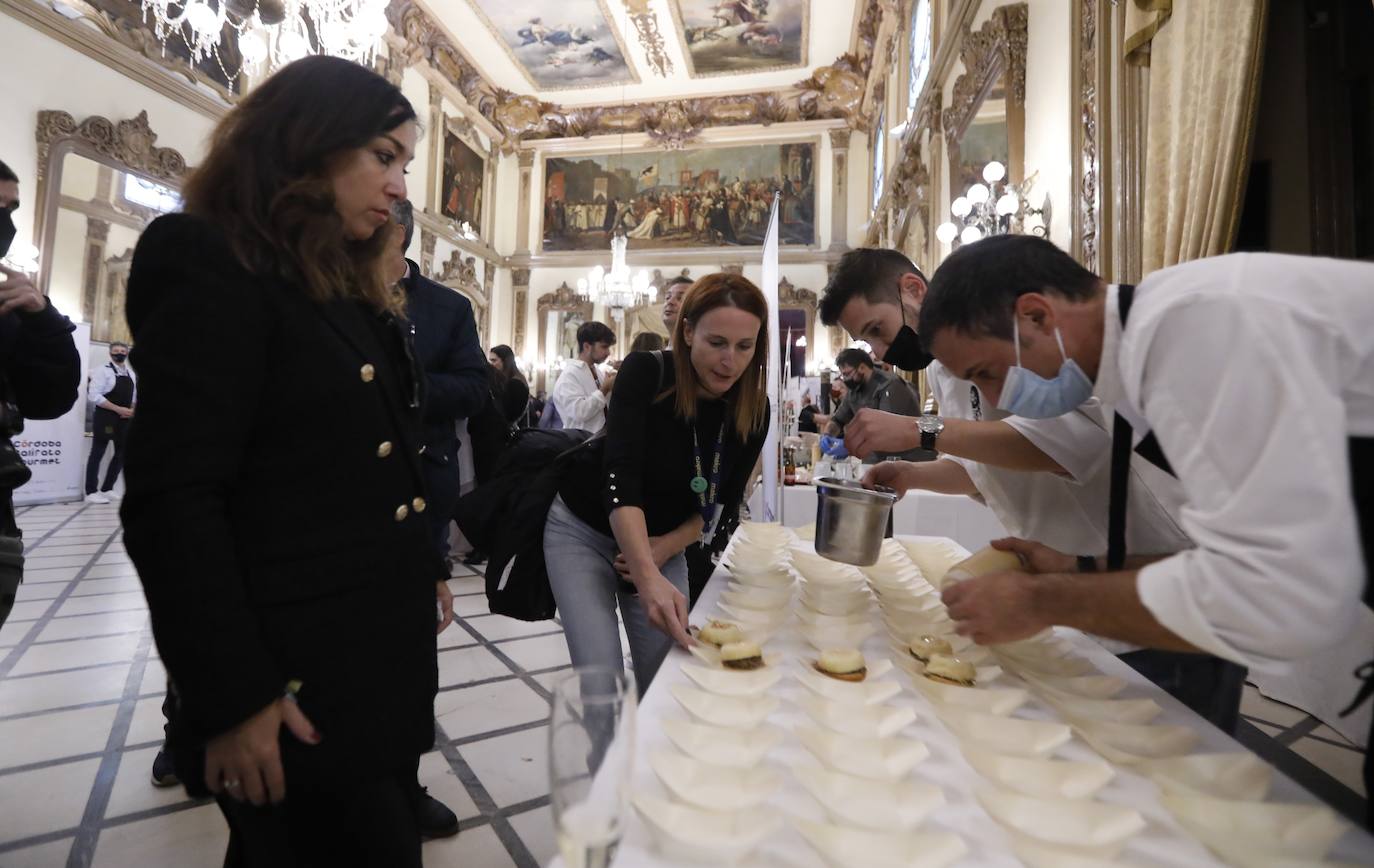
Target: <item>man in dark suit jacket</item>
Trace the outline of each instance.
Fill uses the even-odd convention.
[[[404,235],[397,234],[394,277],[405,291],[407,314],[414,330],[414,341],[420,365],[424,371],[426,392],[423,401],[426,481],[431,507],[428,515],[441,556],[448,557],[449,523],[460,492],[457,422],[476,414],[490,398],[488,361],[479,341],[472,304],[463,295],[423,276],[417,264],[403,256],[414,234],[413,211],[410,201],[402,200],[395,208],[397,219],[404,228]]]
[[[393,209],[405,233],[396,232],[394,278],[405,292],[407,315],[411,325],[416,354],[426,382],[422,406],[424,441],[421,458],[429,505],[427,514],[436,549],[446,561],[449,549],[449,529],[461,486],[458,462],[457,421],[476,414],[490,398],[487,358],[480,345],[471,303],[459,293],[421,275],[418,265],[403,256],[414,234],[413,208],[408,200],[400,200]],[[458,820],[454,813],[419,786],[419,825],[425,838],[447,837],[458,833]]]

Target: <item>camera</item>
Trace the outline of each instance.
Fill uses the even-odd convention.
[[[24,564],[23,541],[14,519],[12,496],[15,489],[28,482],[33,474],[14,447],[12,438],[23,431],[23,420],[16,405],[7,401],[0,401],[0,625],[4,624],[13,606],[18,587],[22,581]]]

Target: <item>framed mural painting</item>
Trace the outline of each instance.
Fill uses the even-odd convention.
[[[815,245],[817,140],[775,144],[709,147],[682,151],[660,151],[545,158],[542,234],[544,251],[605,250],[616,231],[626,234],[631,250],[745,246],[762,245],[774,193],[780,193],[780,243],[787,245]]]
[[[532,85],[539,90],[561,90],[594,87],[639,81],[637,74],[627,62],[624,45],[603,0],[468,0]]]
[[[444,135],[438,204],[441,215],[460,224],[466,222],[480,234],[486,167],[485,159],[461,137],[450,128],[445,128]]]
[[[806,62],[810,0],[669,0],[691,76],[696,77],[727,75],[804,66]]]

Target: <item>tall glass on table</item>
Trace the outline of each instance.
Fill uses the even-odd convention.
[[[551,701],[549,753],[552,813],[560,851],[566,868],[605,868],[613,862],[628,811],[628,790],[634,753],[636,690],[632,674],[622,669],[599,666],[576,667],[554,682]]]

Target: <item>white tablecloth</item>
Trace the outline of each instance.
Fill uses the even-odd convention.
[[[951,831],[961,836],[970,849],[958,866],[1017,866],[1005,831],[980,808],[972,793],[982,780],[964,761],[953,736],[937,720],[927,700],[903,680],[904,691],[891,703],[915,707],[919,719],[901,734],[924,741],[931,755],[912,772],[913,777],[939,785],[944,791],[947,802],[917,828]],[[1146,816],[1148,828],[1134,837],[1120,856],[1123,863],[1158,866],[1218,866],[1222,864],[1185,832],[1159,804],[1153,783],[1119,765],[1116,778],[1097,795],[1104,801],[1132,806]],[[648,763],[655,751],[676,750],[656,722],[662,718],[688,718],[668,690],[673,684],[690,683],[680,665],[695,658],[678,648],[671,651],[638,709],[638,735],[631,791],[646,791],[663,798],[671,797]],[[1201,736],[1194,752],[1237,752],[1245,749],[1080,633],[1060,630],[1060,634],[1099,671],[1128,681],[1121,698],[1151,698],[1164,709],[1154,723],[1187,725]],[[769,721],[789,731],[808,718],[794,703],[808,692],[789,672],[815,653],[795,629],[795,622],[768,642],[768,653],[781,655],[787,674],[774,690],[785,701]],[[824,811],[785,770],[798,765],[818,762],[791,736],[763,760],[784,772],[785,784],[769,801],[784,813],[824,822]],[[741,864],[795,868],[822,868],[824,861],[790,825],[785,825]],[[654,868],[684,864],[655,849],[652,836],[640,817],[632,811],[615,864],[619,868]],[[1374,865],[1374,838],[1352,827],[1327,858]],[[716,611],[716,601],[728,578],[724,570],[717,570],[694,611],[692,621],[699,624]],[[1316,802],[1316,798],[1276,771],[1269,801]],[[1064,759],[1095,759],[1098,755],[1077,737],[1054,754]],[[866,641],[862,650],[872,661],[890,654],[886,633]],[[1058,719],[1044,705],[1033,699],[1016,716]],[[1017,686],[1020,681],[1009,673],[996,683]],[[885,678],[906,679],[899,669]]]
[[[894,507],[894,533],[901,535],[921,535],[947,537],[971,551],[985,547],[989,540],[1006,536],[1006,531],[990,509],[969,497],[914,490],[905,494]],[[783,487],[783,525],[796,528],[816,521],[817,490],[813,485],[797,485]],[[756,489],[749,502],[751,516],[756,520],[763,520],[761,489]]]

